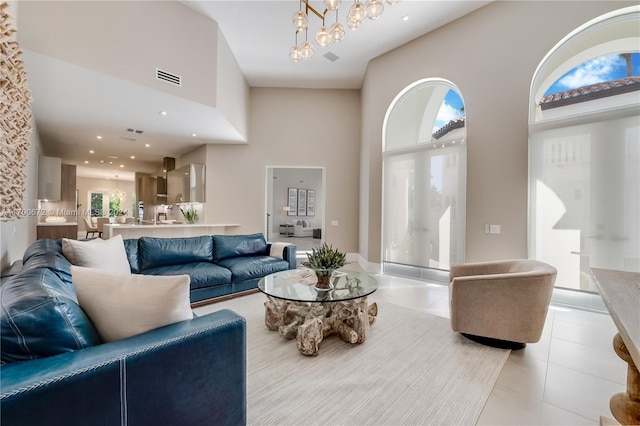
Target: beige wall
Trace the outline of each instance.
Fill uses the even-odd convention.
[[[335,90],[252,88],[250,95],[250,139],[248,145],[207,145],[207,221],[213,223],[240,223],[237,233],[264,232],[266,221],[265,199],[267,166],[304,166],[326,167],[326,241],[346,252],[357,252],[358,246],[359,151],[360,137],[360,92],[356,90]],[[330,220],[338,220],[338,226],[330,226]]]
[[[216,23],[181,3],[170,1],[90,1],[86,2],[50,1],[21,1],[20,6],[20,41],[23,48],[48,55],[64,61],[127,80],[160,91],[216,107],[217,97],[216,88],[218,27]],[[154,79],[155,67],[182,76],[183,86],[179,87]]]
[[[381,262],[381,172],[382,127],[384,116],[392,100],[406,85],[423,78],[438,77],[450,80],[459,87],[465,101],[468,143],[466,261],[527,257],[528,101],[530,83],[536,68],[546,53],[567,34],[580,25],[606,12],[627,6],[638,2],[586,1],[576,2],[498,1],[371,61],[367,70],[362,89],[362,123],[360,235],[360,254],[370,262]],[[500,235],[484,234],[485,223],[502,225]]]

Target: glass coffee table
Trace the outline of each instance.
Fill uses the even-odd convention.
[[[262,278],[257,286],[267,297],[265,304],[265,324],[271,331],[278,331],[283,338],[290,339],[296,338],[298,350],[305,355],[318,355],[320,344],[325,337],[334,333],[339,335],[341,339],[352,344],[364,342],[369,332],[369,328],[375,321],[377,314],[377,303],[368,304],[367,297],[378,288],[377,280],[365,273],[345,270],[336,270],[332,277],[333,290],[325,291],[315,290],[317,279],[313,270],[304,268],[275,273]]]

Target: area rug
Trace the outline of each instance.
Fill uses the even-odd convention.
[[[510,351],[487,347],[468,340],[451,330],[447,319],[387,303],[378,303],[379,313],[366,341],[358,346],[345,343],[336,336],[330,336],[322,342],[319,354],[313,357],[303,356],[297,350],[295,340],[286,340],[264,326],[264,294],[255,294],[197,309],[198,314],[226,308],[233,309],[247,319],[247,395],[248,425],[475,425]]]

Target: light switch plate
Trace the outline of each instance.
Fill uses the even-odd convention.
[[[494,224],[490,225],[490,233],[493,234],[500,234],[501,232],[501,226],[499,225],[492,225]]]

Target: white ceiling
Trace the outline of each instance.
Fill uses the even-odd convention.
[[[121,180],[133,180],[133,171],[154,172],[160,170],[163,156],[177,157],[205,143],[244,143],[240,134],[213,108],[163,93],[24,49],[24,58],[33,99],[32,107],[38,130],[46,155],[61,157],[65,163],[78,165],[78,176],[97,177],[113,177],[117,174]],[[366,20],[358,31],[347,30],[345,40],[339,44],[331,44],[325,48],[315,47],[315,55],[311,59],[293,64],[287,56],[296,38],[290,19],[298,7],[299,1],[214,1],[182,1],[185,5],[216,21],[236,58],[249,85],[255,87],[342,88],[360,88],[368,61],[411,40],[489,3],[489,1],[416,1],[404,0],[394,6],[386,5],[383,15],[375,21]],[[323,56],[328,50],[341,58],[332,63]],[[320,20],[311,15],[310,24],[313,33],[318,28]],[[324,9],[322,0],[311,0],[310,4],[318,9]],[[144,133],[139,135],[127,132],[130,127],[143,129]],[[336,21],[333,12],[328,12],[327,24]],[[160,110],[171,111],[168,116],[159,115]],[[340,22],[344,23],[345,11],[340,13]],[[87,38],[91,34],[78,34]]]

